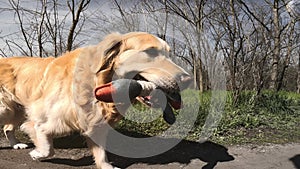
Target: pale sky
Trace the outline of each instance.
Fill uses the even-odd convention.
[[[15,42],[19,42],[21,46],[26,44],[21,44],[21,40],[18,40],[18,38],[23,38],[20,31],[20,26],[13,10],[7,10],[7,8],[11,8],[9,2],[5,0],[1,0],[0,3],[0,37],[8,38],[10,40],[12,37]],[[85,15],[91,18],[95,18],[99,12],[101,14],[111,12],[111,6],[110,1],[104,0],[92,0],[91,3],[85,12]],[[26,9],[30,9],[33,10],[39,8],[40,2],[41,1],[24,0],[20,0],[20,6],[21,6]],[[82,32],[82,36],[92,36],[96,33],[90,30],[95,30],[97,29],[91,27],[93,27],[93,25],[89,26],[85,26],[83,31]],[[61,18],[65,16],[68,11],[64,8],[59,10],[60,15]],[[5,48],[6,44],[0,38],[0,48],[3,49]],[[66,5],[66,1],[62,0],[61,3]],[[71,20],[70,16],[66,21],[71,21]],[[28,23],[23,26],[28,26]],[[69,30],[66,30],[66,36],[68,31]],[[102,37],[97,38],[101,40]],[[36,22],[34,19],[32,22]],[[97,43],[95,42],[89,42],[92,43]],[[70,28],[66,26],[67,29]],[[9,36],[10,38],[7,37]]]

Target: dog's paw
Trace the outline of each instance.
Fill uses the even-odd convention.
[[[29,146],[26,144],[22,143],[18,143],[14,145],[13,144],[13,149],[25,149]]]
[[[29,154],[33,160],[35,160],[39,161],[44,159],[50,156],[47,154],[43,154],[41,153],[37,150],[32,150]]]
[[[102,163],[100,166],[101,169],[120,169],[122,168],[115,167],[108,163]]]

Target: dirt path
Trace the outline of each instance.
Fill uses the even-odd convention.
[[[136,159],[121,157],[112,154],[108,154],[109,161],[111,161],[117,167],[131,169],[214,169],[295,169],[300,169],[300,143],[296,143],[281,145],[273,145],[273,144],[262,146],[248,145],[227,147],[210,142],[208,142],[201,144],[194,142],[186,141],[182,141],[175,147],[163,154],[153,157],[148,158]],[[28,154],[32,149],[33,147],[23,150],[12,150],[8,145],[4,137],[0,137],[0,169],[52,169],[56,168],[63,169],[95,169],[92,158],[87,148],[80,146],[67,146],[71,141],[58,141],[66,143],[64,145],[56,145],[56,156],[42,162],[32,161]]]

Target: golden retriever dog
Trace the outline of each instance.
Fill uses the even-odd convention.
[[[4,124],[4,131],[13,146],[18,145],[18,141],[14,136],[14,128],[21,125],[21,129],[29,135],[35,145],[35,149],[30,152],[30,156],[35,160],[40,160],[54,155],[53,141],[52,140],[54,136],[65,135],[75,131],[79,132],[86,137],[87,143],[94,157],[97,168],[108,169],[114,168],[106,160],[104,147],[106,135],[110,126],[116,123],[122,116],[130,105],[127,103],[116,106],[116,103],[107,103],[97,100],[94,93],[97,87],[118,79],[133,79],[142,81],[151,82],[162,90],[167,93],[178,93],[180,89],[186,88],[191,79],[187,72],[172,62],[167,56],[170,48],[165,41],[153,35],[142,32],[134,32],[126,34],[120,34],[116,33],[108,35],[98,45],[80,48],[65,54],[57,58],[44,58],[22,57],[0,58],[0,115],[2,124]],[[27,145],[22,145],[15,148],[25,148]],[[145,99],[139,99],[141,101],[146,103]]]

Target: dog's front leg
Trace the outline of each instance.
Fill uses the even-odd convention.
[[[29,153],[33,160],[41,160],[54,155],[53,140],[51,135],[46,133],[44,129],[43,131],[43,126],[39,125],[41,126],[35,124],[34,128],[35,132],[35,137],[30,139],[34,140],[33,141],[36,147],[36,148]]]
[[[108,131],[108,127],[105,125],[101,126],[98,126],[93,128],[92,133],[87,136],[86,137],[87,143],[94,157],[94,158],[97,168],[102,169],[117,169],[117,168],[112,166],[112,165],[107,162],[105,150],[106,139]]]

